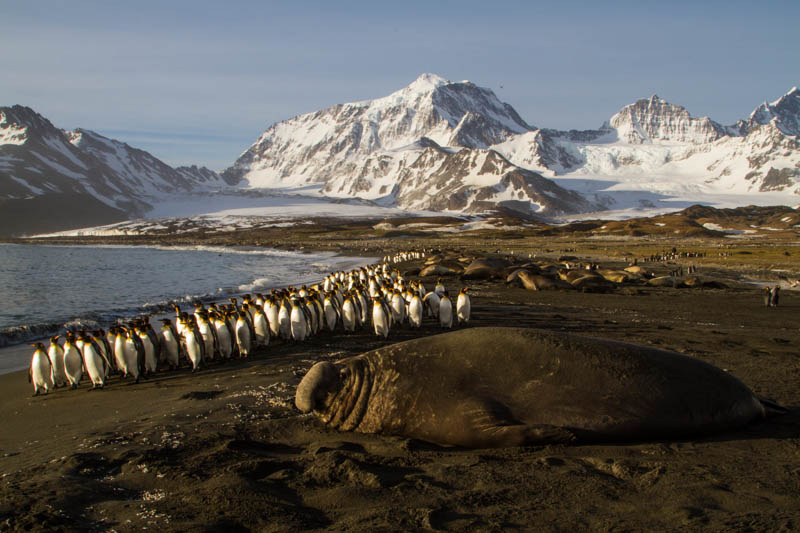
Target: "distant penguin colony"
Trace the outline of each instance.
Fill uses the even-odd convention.
[[[64,335],[51,337],[49,347],[37,342],[31,361],[28,378],[36,395],[61,387],[78,388],[86,378],[93,389],[103,389],[113,375],[135,384],[159,372],[188,367],[194,372],[210,363],[248,357],[256,350],[263,349],[274,341],[287,343],[303,342],[323,331],[348,333],[366,329],[383,338],[388,338],[392,329],[400,327],[422,328],[424,318],[446,329],[469,322],[471,306],[466,287],[461,289],[454,308],[442,279],[438,278],[433,291],[427,291],[420,280],[405,279],[391,264],[424,258],[424,252],[410,251],[384,257],[382,263],[329,274],[318,285],[272,289],[269,295],[257,294],[228,299],[230,303],[195,304],[191,313],[173,305],[174,318],[162,318],[160,331],[153,330],[149,317],[140,317],[104,330],[68,332]]]

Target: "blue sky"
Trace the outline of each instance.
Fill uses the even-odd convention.
[[[368,2],[47,1],[23,2],[0,0],[0,73],[0,105],[27,104],[62,128],[89,128],[151,152],[169,164],[200,164],[218,170],[226,168],[273,122],[340,103],[380,97],[404,87],[425,71],[453,80],[467,79],[494,91],[531,125],[554,128],[594,129],[625,105],[654,93],[689,110],[693,116],[708,116],[727,125],[747,116],[761,101],[776,99],[800,82],[800,46],[797,39],[800,5],[799,1],[613,2],[488,2],[484,1]]]

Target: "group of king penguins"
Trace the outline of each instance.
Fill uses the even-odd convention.
[[[420,280],[407,280],[390,264],[420,257],[423,252],[403,252],[384,259],[383,263],[328,274],[321,283],[310,287],[273,289],[269,295],[258,294],[229,299],[230,304],[195,304],[194,313],[186,312],[174,305],[175,319],[163,318],[159,333],[154,330],[148,317],[140,317],[125,325],[114,326],[107,330],[69,332],[62,336],[51,337],[49,347],[40,342],[35,344],[28,377],[33,386],[34,395],[62,386],[78,387],[84,375],[88,375],[93,388],[103,388],[109,376],[116,373],[135,382],[161,368],[177,369],[183,360],[188,360],[193,372],[209,361],[247,357],[255,349],[268,345],[271,339],[301,342],[323,330],[352,332],[370,326],[375,334],[387,338],[392,327],[406,324],[412,328],[421,328],[425,315],[444,328],[451,328],[455,319],[458,324],[470,322],[471,304],[467,287],[460,289],[454,310],[448,291],[439,277],[433,290],[427,291]]]

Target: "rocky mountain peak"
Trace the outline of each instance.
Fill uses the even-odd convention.
[[[61,132],[47,119],[29,107],[20,105],[16,105],[9,107],[0,107],[0,145],[7,144],[23,144],[32,138],[45,137],[62,137]]]
[[[452,82],[436,74],[430,73],[423,73],[407,87],[404,90],[411,92],[419,93],[430,92],[444,85],[448,85]]]
[[[763,125],[775,121],[775,125],[785,134],[797,136],[800,135],[800,90],[795,86],[788,92],[772,103],[764,102],[753,111],[748,119],[744,124],[745,128],[749,131],[753,129],[759,125]]]
[[[707,117],[693,118],[684,107],[671,104],[654,93],[649,99],[639,99],[634,103],[626,106],[610,119],[609,124],[612,128],[616,129],[620,140],[633,144],[647,144],[657,141],[689,142],[698,144],[712,142],[725,134],[723,127]]]

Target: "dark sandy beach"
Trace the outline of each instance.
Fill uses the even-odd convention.
[[[428,320],[420,332],[394,328],[386,341],[367,332],[322,334],[304,343],[274,342],[248,360],[212,365],[192,375],[186,368],[160,374],[135,386],[114,377],[103,391],[60,390],[34,398],[24,371],[0,376],[0,531],[297,531],[301,530],[368,531],[442,530],[446,531],[583,530],[787,531],[800,526],[800,293],[785,290],[778,308],[763,307],[760,290],[730,283],[727,288],[661,288],[626,284],[607,294],[572,291],[529,291],[497,280],[463,281],[451,276],[444,281],[452,289],[471,287],[474,317],[470,325],[530,327],[608,338],[673,350],[708,361],[738,377],[756,393],[789,408],[788,414],[710,438],[599,445],[555,446],[473,450],[443,447],[403,438],[336,432],[293,406],[296,385],[313,362],[358,354],[377,347],[443,331]]]

